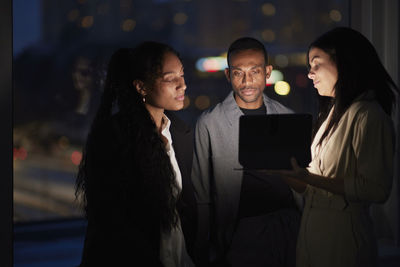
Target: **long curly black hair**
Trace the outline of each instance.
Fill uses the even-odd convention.
[[[331,130],[334,131],[343,115],[356,98],[366,92],[373,91],[376,99],[386,114],[391,115],[395,102],[396,93],[398,94],[399,90],[382,64],[375,49],[368,39],[357,31],[346,27],[337,27],[325,33],[315,40],[309,47],[307,55],[307,63],[309,58],[309,53],[312,48],[317,48],[321,49],[330,56],[331,60],[335,63],[338,71],[338,79],[334,87],[335,93],[335,98],[319,96],[319,112],[314,130],[314,138],[316,132],[326,118],[332,106],[335,107],[330,121],[319,142],[319,145],[326,138]]]
[[[120,127],[129,138],[126,146],[139,167],[136,171],[139,175],[145,191],[143,203],[147,203],[148,207],[153,216],[160,219],[160,228],[164,231],[169,231],[177,225],[178,217],[176,210],[177,198],[177,186],[172,166],[164,144],[153,120],[143,102],[143,98],[133,86],[133,81],[138,80],[142,81],[146,89],[153,90],[156,78],[160,77],[165,53],[173,53],[179,58],[178,53],[168,45],[155,42],[145,42],[134,48],[121,48],[112,55],[108,67],[107,75],[100,105],[91,127],[83,153],[83,158],[80,164],[76,182],[75,198],[80,199],[87,217],[88,213],[87,196],[90,179],[96,179],[96,177],[87,177],[87,152],[89,140],[100,124],[117,112],[120,117]],[[127,161],[126,165],[127,169],[129,165]]]

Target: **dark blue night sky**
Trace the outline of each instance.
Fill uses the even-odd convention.
[[[24,48],[37,42],[40,41],[41,35],[41,0],[13,0],[13,52],[14,56],[21,52]]]

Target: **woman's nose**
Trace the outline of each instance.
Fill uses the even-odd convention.
[[[315,76],[314,72],[310,70],[308,73],[308,75],[307,75],[309,79],[313,80]]]
[[[187,86],[186,87],[185,79],[182,77],[181,81],[178,87],[178,89],[181,89],[186,90]]]

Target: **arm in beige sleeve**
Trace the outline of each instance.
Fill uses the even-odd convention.
[[[374,110],[366,110],[358,116],[354,126],[354,133],[352,142],[357,164],[357,173],[355,177],[346,177],[344,185],[346,198],[352,201],[365,201],[379,203],[385,202],[390,193],[393,177],[394,136],[393,126],[390,117],[381,112]]]

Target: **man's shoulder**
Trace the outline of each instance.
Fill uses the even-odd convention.
[[[208,124],[213,122],[219,120],[223,114],[222,103],[219,103],[203,111],[200,115],[197,123],[204,123]]]
[[[277,112],[275,113],[294,113],[294,111],[288,107],[284,105],[278,101],[271,98],[264,94],[264,102],[267,108],[267,110],[273,110]]]
[[[220,121],[221,117],[224,116],[225,116],[225,112],[226,106],[228,101],[231,101],[230,97],[232,96],[228,95],[225,99],[211,107],[203,111],[201,115],[199,117],[198,121],[203,122],[211,123],[215,121]]]

